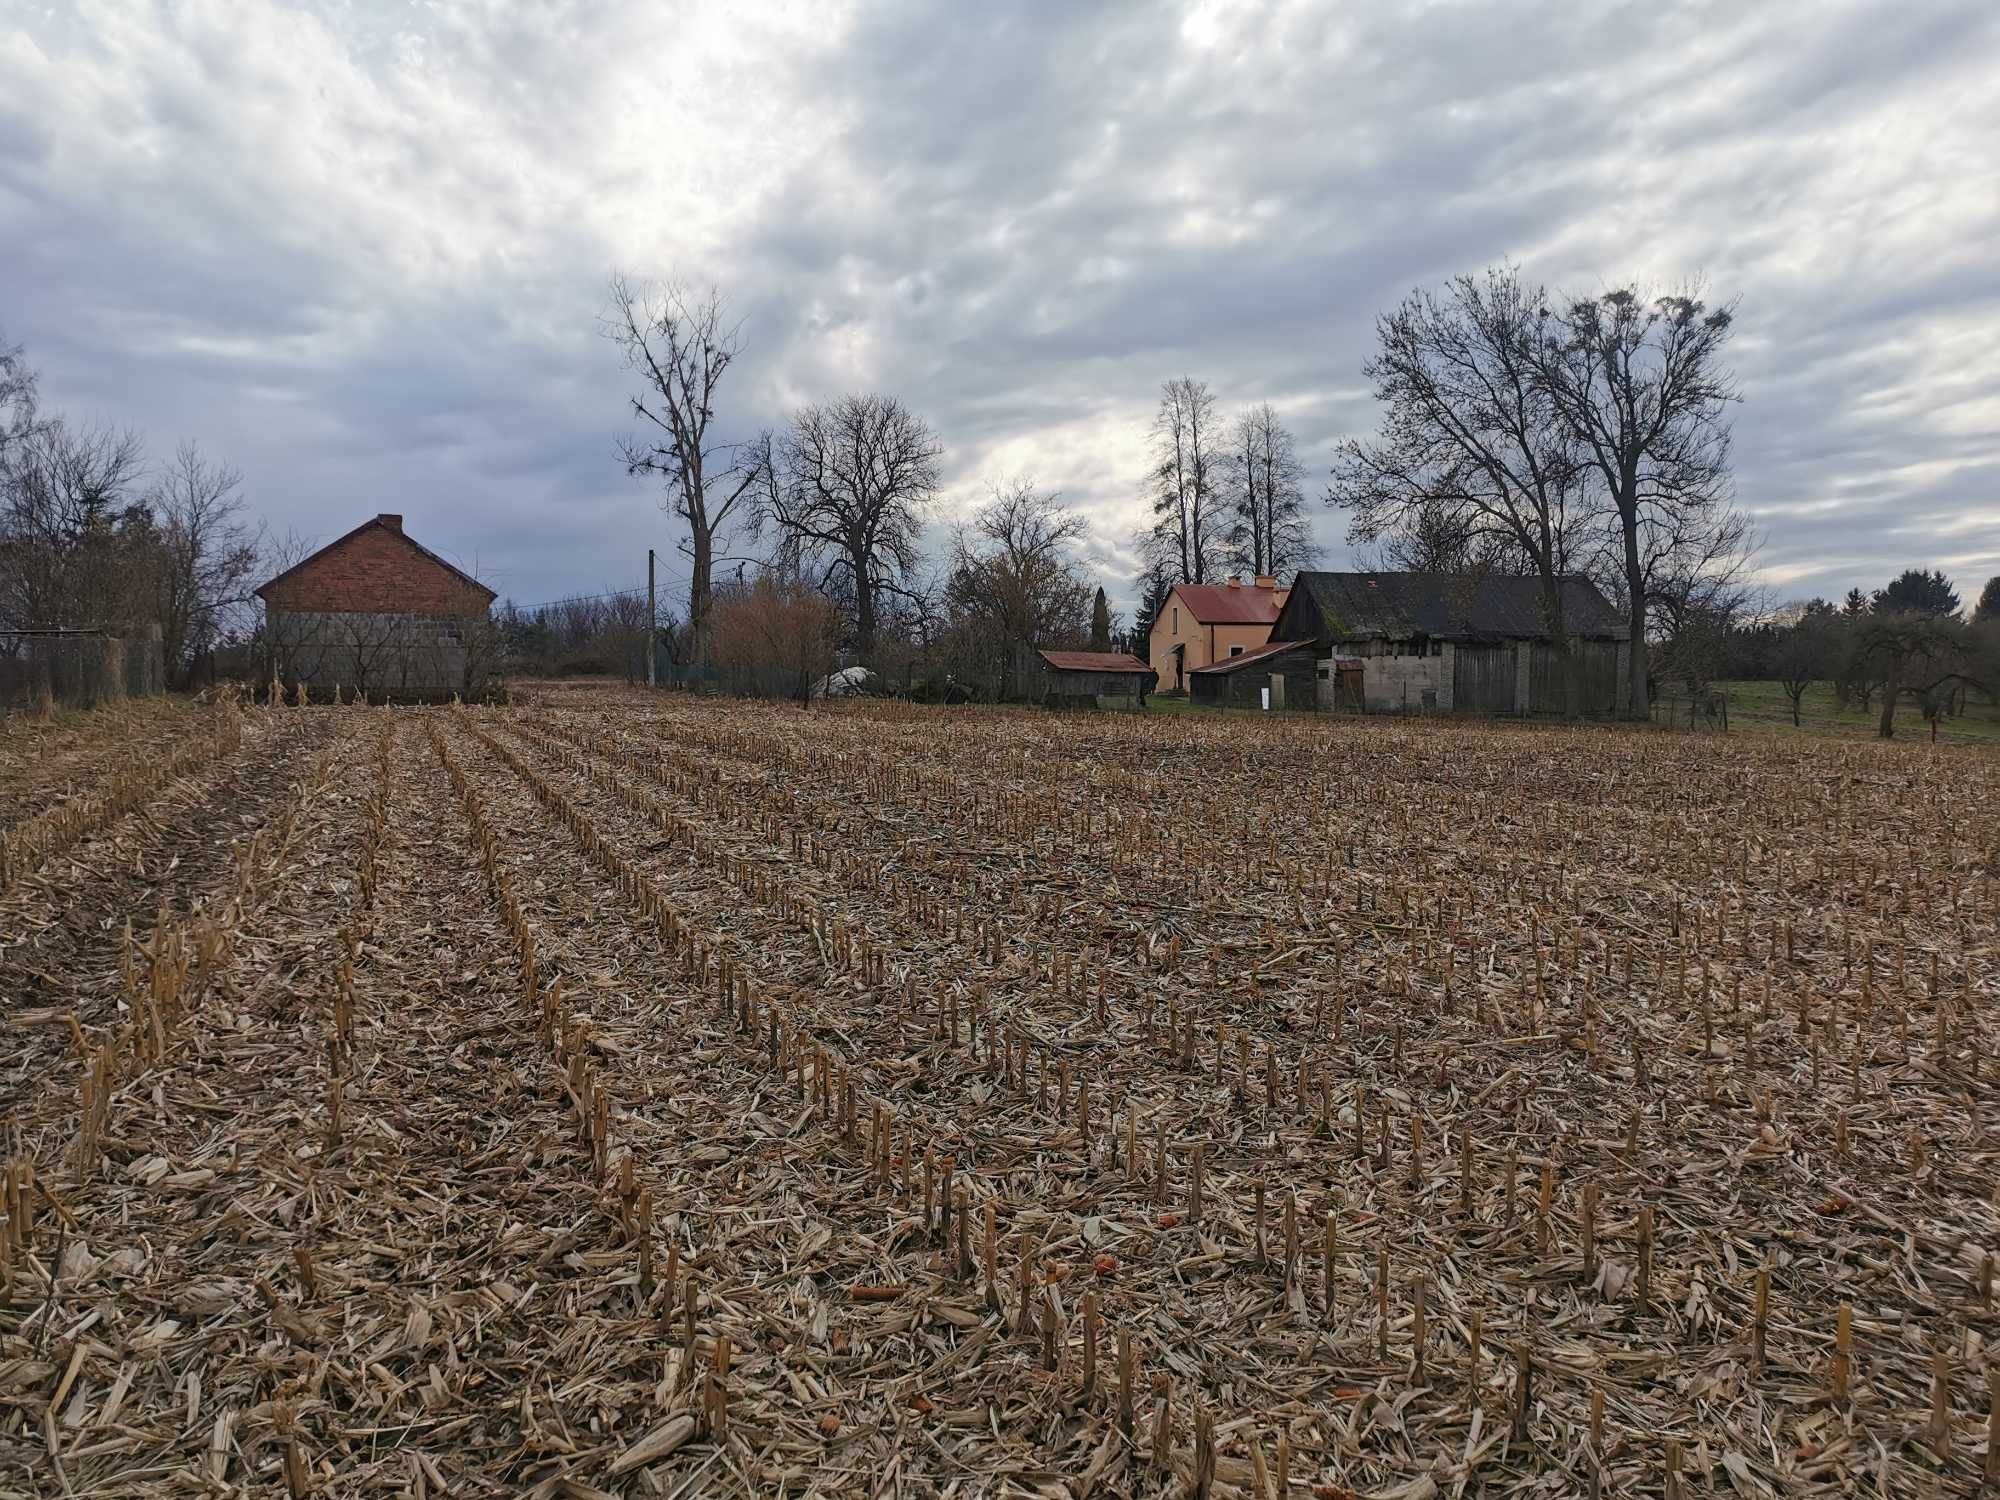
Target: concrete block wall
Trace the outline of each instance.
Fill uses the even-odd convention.
[[[1367,711],[1384,713],[1421,712],[1425,710],[1424,693],[1430,691],[1438,694],[1435,708],[1441,710],[1449,706],[1439,688],[1443,656],[1371,656],[1364,660],[1364,701]]]
[[[467,689],[468,644],[476,631],[487,629],[486,616],[445,618],[402,612],[273,611],[270,616],[271,669],[286,686],[304,680],[316,696],[330,699],[336,686],[348,694],[360,689],[373,698],[444,698]]]

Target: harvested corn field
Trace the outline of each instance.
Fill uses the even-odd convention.
[[[1144,720],[862,706],[832,712],[598,692],[498,710],[212,706],[144,760],[70,746],[78,776],[18,819],[0,911],[9,1130],[0,1257],[0,1494],[1454,1496],[1460,1494],[1963,1496],[2000,1470],[1999,1170],[2000,762],[1984,751],[1416,722]]]

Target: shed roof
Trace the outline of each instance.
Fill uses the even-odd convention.
[[[461,582],[484,593],[490,601],[498,596],[496,592],[441,556],[411,538],[402,528],[403,516],[395,513],[381,513],[369,519],[262,584],[254,591],[258,597],[267,597],[267,591],[283,581],[299,573],[358,536],[372,529],[378,529],[395,537],[425,559],[450,573]]]
[[[1277,641],[1247,650],[1207,665],[1192,669],[1190,675],[1227,674],[1274,656],[1296,651],[1315,649],[1311,641]]]
[[[1124,672],[1152,674],[1154,669],[1127,653],[1041,650],[1037,653],[1049,667],[1056,670],[1115,673]]]
[[[1300,572],[1294,586],[1294,600],[1307,599],[1316,607],[1326,639],[1376,637],[1405,639],[1418,633],[1445,638],[1541,638],[1549,634],[1542,615],[1540,581],[1531,576],[1489,574]],[[1629,629],[1593,583],[1578,574],[1561,579],[1564,621],[1572,636],[1627,639]]]
[[[1202,624],[1273,624],[1279,616],[1287,590],[1277,588],[1179,583],[1171,591],[1189,611],[1195,621]]]

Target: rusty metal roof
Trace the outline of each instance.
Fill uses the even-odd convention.
[[[1041,650],[1037,653],[1051,669],[1070,671],[1152,673],[1153,669],[1128,653]]]
[[[1174,586],[1173,593],[1190,612],[1195,621],[1202,624],[1273,624],[1276,620],[1289,590],[1282,588],[1267,589],[1251,585],[1228,586],[1181,583]]]
[[[1204,666],[1192,669],[1190,675],[1225,674],[1272,656],[1304,648],[1309,650],[1314,644],[1308,641],[1279,641],[1266,644]]]

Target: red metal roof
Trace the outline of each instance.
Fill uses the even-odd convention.
[[[1154,670],[1128,653],[1041,650],[1037,654],[1052,668],[1058,670],[1105,672],[1142,672],[1151,675]]]
[[[1294,641],[1281,641],[1268,643],[1205,666],[1192,669],[1191,675],[1214,674],[1224,674],[1276,654],[1310,646],[1312,642]]]
[[[1190,612],[1196,622],[1203,624],[1273,624],[1277,619],[1287,591],[1280,588],[1265,589],[1252,584],[1235,586],[1180,583],[1171,591]]]

